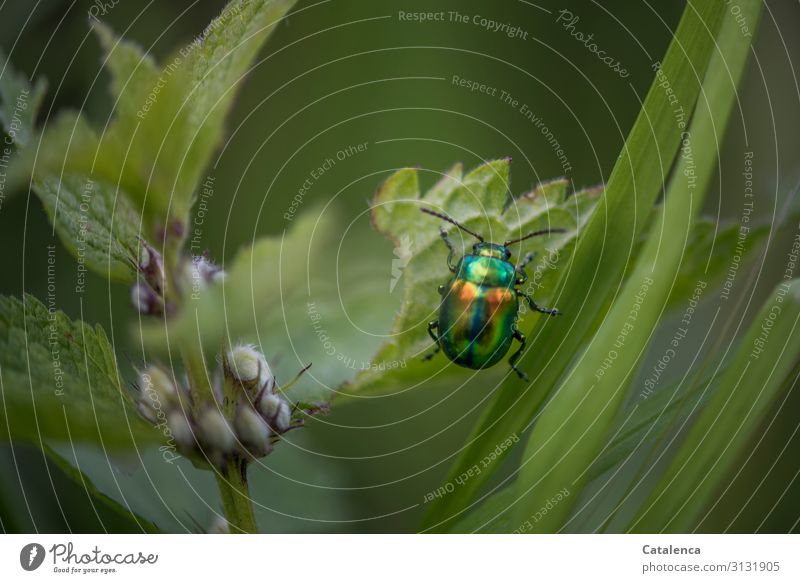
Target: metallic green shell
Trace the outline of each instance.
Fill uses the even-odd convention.
[[[440,308],[438,321],[441,348],[451,361],[466,367],[476,369],[490,367],[505,356],[512,341],[518,310],[518,297],[514,288],[516,273],[513,264],[500,258],[481,255],[469,255],[462,258],[455,277],[447,284]]]

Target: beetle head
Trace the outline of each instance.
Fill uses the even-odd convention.
[[[510,250],[505,246],[493,243],[480,242],[473,246],[473,254],[481,256],[492,257],[508,261],[511,256]]]

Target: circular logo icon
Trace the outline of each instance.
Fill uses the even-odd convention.
[[[33,571],[40,567],[45,558],[45,550],[43,546],[37,543],[30,543],[23,547],[20,553],[20,563],[23,569],[27,571]]]

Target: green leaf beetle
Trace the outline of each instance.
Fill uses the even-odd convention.
[[[532,237],[565,232],[565,229],[546,229],[532,232],[520,238],[506,241],[502,245],[485,241],[483,237],[446,215],[423,207],[421,211],[450,223],[478,239],[471,254],[466,254],[454,265],[455,249],[443,227],[439,232],[449,251],[447,261],[449,269],[454,275],[447,284],[439,286],[438,290],[442,298],[437,319],[428,323],[428,332],[437,347],[423,359],[429,360],[441,350],[454,363],[472,369],[481,369],[491,367],[504,357],[514,340],[520,341],[520,347],[508,360],[512,370],[523,380],[528,381],[527,375],[516,367],[516,362],[526,346],[526,338],[517,327],[520,299],[525,300],[531,309],[552,316],[560,315],[559,310],[539,307],[530,295],[516,287],[528,281],[524,267],[534,259],[536,253],[528,253],[516,267],[511,261],[511,252],[508,247]]]

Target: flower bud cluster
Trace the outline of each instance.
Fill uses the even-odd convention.
[[[197,459],[205,459],[220,467],[232,456],[262,457],[270,453],[274,444],[282,434],[303,424],[303,416],[325,411],[325,406],[293,406],[276,392],[275,378],[263,354],[250,345],[239,345],[223,354],[221,370],[214,377],[214,402],[193,407],[195,400],[187,383],[179,384],[173,376],[158,366],[150,365],[139,373],[137,408],[143,417],[169,435],[180,453]]]
[[[167,370],[155,365],[149,365],[143,370],[139,372],[137,385],[139,392],[137,398],[137,409],[142,417],[159,428],[168,439],[174,442],[176,448],[184,454],[193,448],[195,441],[196,429],[188,414],[188,394]]]
[[[158,366],[150,365],[139,373],[139,392],[137,406],[140,413],[145,419],[155,425],[172,441],[179,452],[194,459],[205,459],[217,466],[221,467],[229,457],[244,447],[244,442],[239,434],[241,427],[227,419],[223,411],[221,399],[215,398],[213,403],[192,407],[193,399],[187,382],[185,386],[178,385],[166,371]],[[269,443],[267,434],[261,443]],[[261,449],[260,454],[265,455],[268,451]]]
[[[255,456],[264,455],[271,449],[272,436],[282,434],[292,428],[292,415],[293,409],[287,401],[275,392],[276,386],[275,378],[263,354],[251,345],[239,345],[228,351],[224,358],[223,365],[226,377],[240,388],[236,411],[235,425],[242,441]]]
[[[171,307],[166,301],[164,292],[165,284],[164,262],[161,254],[145,241],[140,239],[140,249],[139,256],[135,263],[138,274],[137,280],[131,288],[131,299],[134,306],[141,314],[158,316],[171,313]],[[225,276],[225,272],[221,268],[210,261],[206,255],[198,255],[191,257],[183,257],[179,264],[175,284],[180,294],[195,296],[209,285],[221,281]]]

